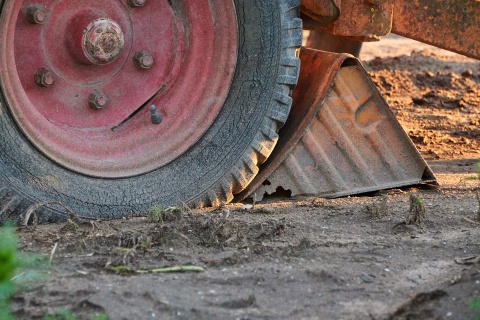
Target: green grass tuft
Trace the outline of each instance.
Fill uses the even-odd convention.
[[[477,312],[476,319],[476,320],[480,320],[480,298],[479,298],[472,300],[470,303],[471,308],[475,310]]]
[[[13,279],[17,270],[21,264],[17,254],[17,240],[14,229],[11,225],[0,227],[0,300],[0,319],[10,320],[11,319],[15,319],[11,316],[8,305],[8,302],[15,292],[15,284]]]
[[[170,207],[163,209],[156,205],[149,209],[147,216],[150,222],[162,224],[168,221],[176,221],[180,219],[181,219],[182,214],[182,210],[180,208],[176,207]]]
[[[60,310],[56,310],[54,314],[44,316],[41,320],[77,320],[77,317],[74,315],[69,311],[65,309],[58,309]],[[92,317],[92,320],[108,320],[109,318],[107,314],[100,314]]]
[[[467,177],[461,180],[464,181],[479,181],[480,183],[480,162],[477,162],[475,165],[475,169],[476,173],[474,175]]]

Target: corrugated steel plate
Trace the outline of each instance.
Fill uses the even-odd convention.
[[[265,193],[272,194],[279,186],[292,191],[292,195],[313,195],[325,197],[337,197],[417,184],[423,182],[436,182],[432,172],[400,125],[358,60],[347,56],[313,50],[302,49],[301,56],[303,69],[299,85],[294,93],[294,104],[292,112],[294,119],[290,119],[280,133],[278,149],[271,160],[267,161],[260,174],[240,197],[244,199],[255,191],[257,198]],[[267,179],[269,184],[263,185]]]

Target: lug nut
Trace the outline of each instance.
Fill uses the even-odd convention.
[[[141,7],[145,5],[146,1],[147,0],[129,0],[127,1],[129,6],[134,7]]]
[[[162,119],[155,106],[153,105],[151,105],[150,108],[151,118],[151,122],[154,124],[160,124],[162,121]]]
[[[27,9],[26,13],[26,17],[29,22],[36,24],[43,24],[45,21],[47,17],[47,13],[46,13],[45,9],[40,6],[32,6]]]
[[[45,68],[41,68],[36,71],[34,78],[34,80],[37,86],[44,87],[48,87],[52,86],[55,82],[55,78],[53,74]]]
[[[151,68],[154,62],[153,56],[148,52],[147,52],[143,50],[136,52],[133,58],[133,61],[136,67],[140,69],[147,69]]]
[[[108,100],[107,96],[100,91],[98,90],[93,90],[90,94],[88,100],[89,107],[93,109],[104,109],[108,102]]]

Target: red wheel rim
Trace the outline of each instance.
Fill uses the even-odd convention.
[[[227,97],[235,69],[237,52],[237,27],[235,9],[232,1],[221,0],[177,1],[171,6],[168,1],[114,0],[107,1],[83,0],[80,6],[78,0],[48,0],[36,1],[6,1],[2,12],[0,36],[0,78],[10,111],[18,125],[31,142],[48,157],[67,168],[90,176],[116,178],[132,176],[148,172],[167,164],[182,154],[198,141],[214,121]],[[150,112],[152,104],[157,108]]]

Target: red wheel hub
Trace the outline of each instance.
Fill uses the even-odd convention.
[[[115,178],[137,175],[151,171],[172,161],[196,143],[214,121],[227,97],[235,69],[237,50],[237,25],[233,0],[176,1],[172,6],[169,1],[83,0],[80,7],[78,0],[22,0],[4,2],[0,25],[0,78],[12,115],[28,139],[49,158],[70,169],[90,176]]]

